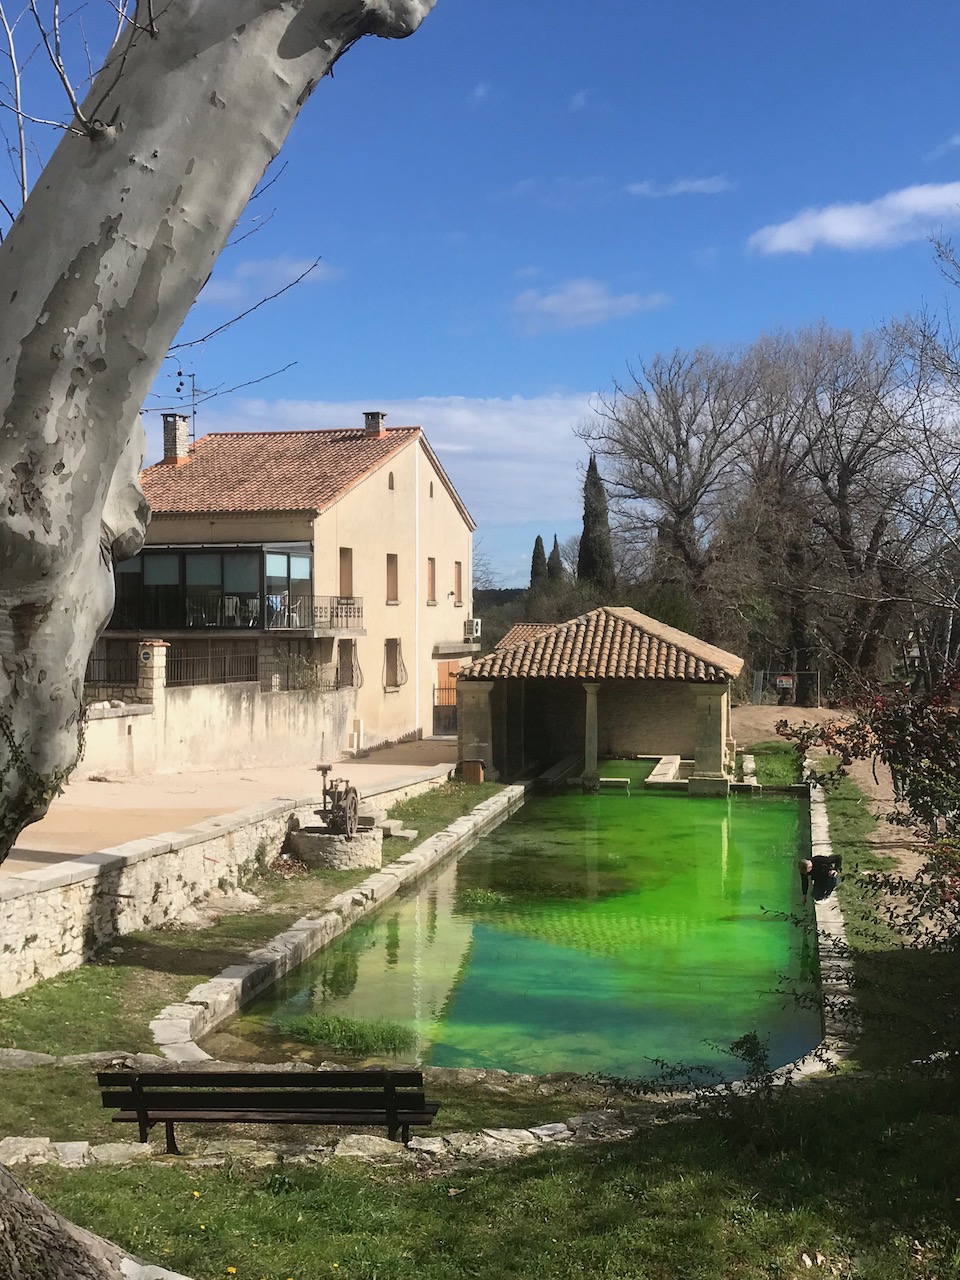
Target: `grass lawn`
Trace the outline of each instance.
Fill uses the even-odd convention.
[[[398,841],[391,842],[399,846],[397,853],[402,854],[445,828],[503,789],[501,784],[486,782],[478,784],[466,784],[457,780],[439,785],[419,795],[395,805],[388,811],[388,817],[402,820],[405,826],[418,831],[417,840],[411,844]]]
[[[28,1185],[69,1217],[122,1243],[141,1256],[201,1280],[236,1274],[237,1280],[313,1280],[331,1275],[356,1280],[448,1280],[452,1277],[527,1278],[605,1277],[611,1280],[731,1280],[735,1277],[788,1280],[808,1274],[881,1280],[955,1278],[960,1260],[960,1219],[956,1197],[960,1168],[957,1144],[943,1139],[958,1102],[953,1087],[844,1079],[799,1091],[776,1108],[767,1127],[755,1133],[712,1119],[655,1125],[630,1141],[578,1149],[553,1148],[511,1165],[431,1177],[404,1170],[373,1169],[337,1159],[321,1167],[189,1169],[153,1165],[134,1169],[90,1169],[69,1173],[43,1168],[26,1170]],[[808,1270],[802,1254],[824,1261]]]
[[[793,745],[783,739],[763,741],[742,748],[743,753],[753,755],[755,759],[757,780],[761,786],[791,786],[801,782],[801,760]]]

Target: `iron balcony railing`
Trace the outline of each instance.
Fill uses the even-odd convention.
[[[110,631],[219,630],[297,630],[355,631],[363,628],[363,601],[357,597],[293,595],[286,593],[260,595],[251,593],[208,593],[185,592],[179,587],[146,588],[139,596],[119,597],[108,627]]]
[[[137,685],[139,678],[139,663],[136,655],[125,657],[89,658],[85,674],[85,684],[96,686],[120,686]]]

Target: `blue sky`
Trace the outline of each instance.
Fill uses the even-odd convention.
[[[534,536],[578,532],[585,447],[572,434],[594,396],[626,376],[628,365],[677,346],[747,342],[771,328],[817,322],[859,330],[925,305],[942,310],[950,291],[935,267],[928,236],[960,230],[960,122],[957,42],[944,4],[856,0],[773,4],[750,0],[659,0],[440,0],[419,31],[405,42],[365,40],[343,59],[307,105],[281,158],[287,167],[251,212],[273,215],[260,232],[227,250],[185,329],[186,338],[205,332],[322,257],[314,277],[212,342],[183,353],[181,365],[202,388],[226,387],[297,362],[282,375],[200,407],[197,430],[360,424],[362,409],[385,409],[391,424],[421,423],[478,522],[480,538],[505,585],[525,582]],[[175,377],[164,375],[149,406],[172,406]],[[153,459],[159,450],[158,414],[148,414]]]

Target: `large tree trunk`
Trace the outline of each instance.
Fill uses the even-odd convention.
[[[115,1245],[77,1227],[57,1214],[27,1191],[7,1172],[0,1167],[0,1277],[4,1280],[163,1280],[184,1280],[163,1269],[143,1265]]]
[[[0,249],[0,477],[0,859],[24,826],[40,817],[76,760],[85,663],[114,602],[112,558],[139,549],[148,512],[135,480],[140,458],[139,409],[171,342],[267,164],[275,156],[305,100],[336,59],[361,35],[405,36],[417,27],[435,0],[171,0],[156,9],[156,31],[149,33],[150,6],[138,5],[138,22],[113,50],[82,108],[90,126],[65,135]]]

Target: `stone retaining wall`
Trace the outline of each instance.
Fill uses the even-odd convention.
[[[312,823],[323,796],[277,799],[202,822],[184,830],[145,838],[27,872],[0,878],[0,998],[16,994],[38,981],[77,967],[101,945],[120,935],[170,922],[184,909],[215,889],[234,889],[259,866],[269,865],[279,854],[292,816],[304,823]],[[433,777],[383,796],[385,804],[429,787],[447,775],[442,769]]]
[[[323,915],[298,919],[290,928],[247,956],[244,963],[228,967],[211,980],[192,989],[180,1003],[166,1007],[149,1026],[160,1052],[174,1062],[194,1062],[211,1058],[196,1041],[304,961],[405,886],[411,884],[466,845],[500,823],[523,802],[524,786],[509,786],[482,803],[475,809],[358,885],[331,899]]]

